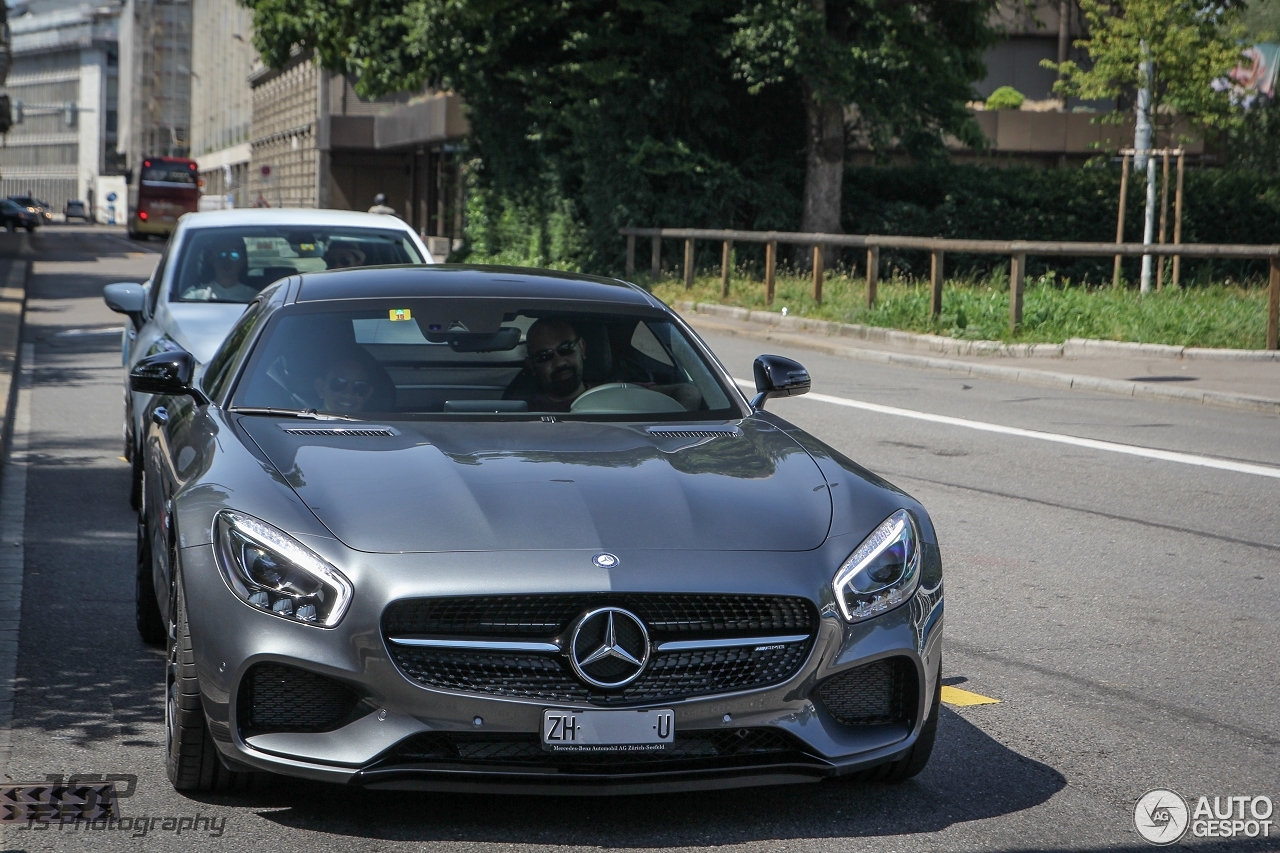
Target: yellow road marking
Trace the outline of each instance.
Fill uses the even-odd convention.
[[[121,461],[127,462],[129,461],[126,457],[122,456],[118,456],[117,458]]]
[[[950,705],[963,707],[975,705],[998,704],[1001,700],[984,696],[954,687],[943,685],[941,689],[941,701]]]

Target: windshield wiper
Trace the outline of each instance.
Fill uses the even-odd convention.
[[[236,414],[290,417],[320,420],[331,420],[360,421],[364,419],[344,415],[320,412],[315,409],[295,409],[268,407],[232,407],[228,411]]]

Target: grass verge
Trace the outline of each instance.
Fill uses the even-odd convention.
[[[949,279],[944,286],[942,313],[937,317],[929,317],[929,284],[896,277],[880,281],[876,307],[867,308],[865,278],[830,273],[824,283],[822,305],[812,299],[812,280],[806,275],[778,275],[773,305],[765,305],[764,282],[737,275],[731,280],[729,298],[720,299],[720,277],[698,277],[692,289],[685,289],[682,280],[662,279],[646,284],[656,296],[669,303],[685,300],[727,304],[754,309],[787,310],[789,314],[968,339],[1029,343],[1059,343],[1073,337],[1199,347],[1262,349],[1265,344],[1267,288],[1224,284],[1165,290],[1143,296],[1133,289],[1085,288],[1057,278],[1051,273],[1025,283],[1023,323],[1016,333],[1010,334],[1008,277],[999,271],[988,278]]]

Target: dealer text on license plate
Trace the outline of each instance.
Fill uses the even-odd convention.
[[[605,752],[664,751],[674,740],[674,714],[672,710],[564,710],[544,709],[541,739],[544,749],[552,751]]]

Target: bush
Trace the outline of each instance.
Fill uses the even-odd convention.
[[[854,168],[847,171],[844,187],[844,228],[847,233],[1006,240],[1114,241],[1120,176],[1119,165],[1077,169],[990,168],[947,165],[932,167]],[[1186,170],[1182,242],[1272,244],[1280,232],[1280,178],[1252,171],[1196,168]],[[1242,281],[1266,276],[1266,261],[1183,260],[1182,281],[1188,284],[1220,280]],[[1111,258],[1031,258],[1028,273],[1037,276],[1052,270],[1075,281],[1097,284],[1112,280]],[[1130,175],[1124,235],[1129,242],[1141,241],[1146,186],[1137,173]],[[928,274],[928,256],[921,252],[886,251],[882,253],[883,275],[895,269],[917,278]],[[1008,264],[1008,259],[992,255],[947,255],[948,275],[971,270],[983,274]],[[1125,260],[1124,275],[1129,282],[1137,279],[1139,259]],[[1172,242],[1173,190],[1171,186],[1167,239]]]
[[[1011,86],[1000,86],[987,99],[985,104],[987,110],[1015,110],[1020,109],[1025,99],[1024,95]]]

